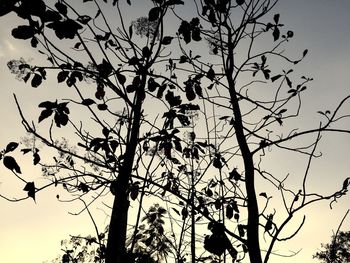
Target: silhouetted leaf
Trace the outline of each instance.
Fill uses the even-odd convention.
[[[64,82],[68,76],[69,75],[69,71],[60,71],[57,76],[58,83]]]
[[[264,197],[267,199],[268,198],[266,193],[264,192],[263,192],[258,195]]]
[[[68,125],[67,124],[69,119],[67,114],[65,114],[61,112],[56,112],[54,116],[54,120],[56,124],[56,126],[60,128],[62,124],[62,126]]]
[[[350,183],[350,178],[349,177],[344,180],[342,189],[345,190],[349,187]]]
[[[97,107],[99,110],[104,111],[108,109],[108,108],[107,104],[98,104]]]
[[[67,15],[67,6],[61,2],[57,2],[55,5],[55,7],[59,13],[60,13],[65,16]]]
[[[71,19],[66,19],[68,20],[60,21],[55,21],[49,24],[47,24],[47,27],[53,29],[55,32],[56,36],[60,39],[69,38],[69,39],[73,39],[78,32],[78,30],[82,29],[83,28],[80,24],[75,21]]]
[[[41,76],[38,74],[34,74],[34,78],[33,76],[31,83],[31,86],[35,88],[39,86],[42,82],[42,76]]]
[[[239,6],[240,5],[244,4],[245,1],[243,0],[236,0],[236,2]]]
[[[14,158],[10,156],[5,156],[3,159],[3,163],[5,167],[12,171],[16,171],[14,172],[21,174],[21,171],[20,166],[19,166]]]
[[[303,52],[303,57],[305,57],[307,55],[308,51],[308,49],[305,49]]]
[[[215,73],[213,69],[212,70],[212,66],[208,71],[206,77],[207,75],[207,78],[211,80],[212,81],[213,81],[215,77]]]
[[[163,45],[167,45],[171,44],[171,42],[173,38],[174,37],[166,36],[164,37],[163,38],[161,42]]]
[[[15,28],[12,31],[12,35],[14,38],[21,39],[27,39],[32,38],[35,34],[35,28],[34,28],[31,26],[26,25],[22,25]]]
[[[178,30],[179,35],[183,35],[185,43],[188,44],[191,40],[191,28],[190,24],[186,21],[184,21],[186,20],[182,21],[180,26]]]
[[[177,106],[181,104],[181,100],[180,96],[174,96],[174,93],[172,91],[168,91],[166,95],[165,94],[165,98],[171,107]]]
[[[281,77],[283,76],[280,74],[272,77],[271,78],[272,83],[273,82],[277,80]]]
[[[38,119],[39,124],[42,120],[43,120],[47,118],[52,115],[53,111],[48,109],[46,109],[42,111]]]
[[[276,26],[273,32],[274,41],[278,40],[280,36],[280,31]]]
[[[157,20],[159,18],[161,10],[160,7],[156,7],[152,8],[149,12],[148,16],[148,20],[152,22],[153,21]]]
[[[291,80],[287,77],[286,76],[286,81],[288,86],[290,87],[288,88],[292,88],[292,84]]]
[[[241,224],[239,224],[238,227],[239,236],[242,237],[244,237],[245,233],[245,226]]]
[[[84,193],[90,192],[89,191],[89,186],[86,184],[81,182],[78,187],[78,189]]]
[[[14,6],[16,2],[11,0],[4,0],[0,1],[0,16],[3,16],[14,10]]]
[[[95,104],[95,101],[90,98],[86,98],[88,99],[84,99],[82,102],[82,104],[86,106],[91,106],[89,105]]]
[[[30,45],[34,48],[36,48],[39,42],[37,38],[34,36],[33,36],[30,43],[32,44]]]
[[[120,73],[118,72],[117,71],[116,75],[119,83],[123,85],[124,85],[126,81],[126,77]]]
[[[201,36],[200,35],[201,31],[200,33],[200,28],[196,27],[192,29],[192,38],[194,41],[198,41],[197,42],[202,40]]]
[[[35,187],[34,182],[28,182],[25,186],[23,190],[26,191],[27,191],[28,198],[29,197],[30,197],[34,199],[35,202],[35,189],[36,191]]]
[[[188,62],[188,58],[187,57],[182,55],[180,58],[179,62],[180,64]]]
[[[145,46],[142,50],[142,54],[144,58],[146,58],[150,57],[152,53],[148,47],[149,46]]]
[[[32,151],[32,149],[30,148],[24,148],[26,149],[21,149],[21,151],[24,155],[25,154]]]
[[[5,151],[5,153],[11,152],[17,148],[19,144],[16,142],[11,142],[7,144]]]
[[[274,18],[274,21],[277,25],[279,22],[280,14],[275,14],[273,20]]]
[[[232,218],[234,213],[233,214],[233,210],[232,206],[228,205],[226,208],[226,216],[229,220],[230,219]]]
[[[40,157],[38,153],[36,151],[33,155],[33,164],[36,165],[39,163],[41,158]]]

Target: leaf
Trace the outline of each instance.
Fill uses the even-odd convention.
[[[47,24],[47,27],[53,29],[55,32],[56,36],[60,39],[68,38],[69,39],[73,39],[78,32],[78,30],[82,29],[83,28],[80,24],[75,21],[71,19],[66,19],[68,20],[60,21],[55,21],[49,24]]]
[[[142,50],[142,54],[144,58],[146,58],[150,57],[152,53],[148,47],[149,46],[145,46]]]
[[[194,100],[196,96],[195,91],[194,93],[193,87],[189,86],[186,86],[185,93],[186,91],[186,98],[190,101]]]
[[[126,77],[120,73],[118,71],[116,74],[118,81],[121,85],[124,85],[126,81]]]
[[[138,196],[139,192],[139,188],[138,184],[134,183],[136,184],[133,184],[130,190],[130,197],[132,200],[136,200]]]
[[[16,171],[14,172],[21,174],[21,170],[19,166],[14,158],[10,156],[5,156],[3,159],[3,163],[5,167],[12,171]]]
[[[198,41],[197,42],[202,40],[201,36],[200,35],[201,31],[200,33],[200,28],[198,27],[196,27],[192,29],[192,38],[194,41]]]
[[[305,49],[303,52],[303,57],[305,57],[307,55],[308,51],[308,49]]]
[[[0,6],[0,16],[3,16],[14,10],[14,6],[16,2],[15,1],[7,0],[8,1],[4,0],[6,1],[1,1]]]
[[[159,18],[161,10],[160,7],[155,7],[150,10],[148,15],[148,19],[150,22],[155,21]]]
[[[98,104],[97,107],[99,110],[104,111],[108,109],[108,108],[107,104]]]
[[[30,148],[24,148],[26,149],[21,149],[21,151],[24,155],[25,154],[32,151],[32,149]]]
[[[55,103],[48,101],[43,101],[45,102],[41,102],[38,106],[38,107],[43,108],[50,109],[55,108],[57,107],[57,103]]]
[[[34,76],[31,82],[31,86],[35,88],[37,88],[42,82],[42,76],[41,76],[38,74],[34,74]]]
[[[281,77],[283,76],[280,74],[272,77],[271,78],[272,83],[273,82],[277,80]]]
[[[276,26],[273,32],[274,41],[278,40],[280,36],[280,31]]]
[[[64,126],[68,123],[69,117],[68,119],[68,115],[64,114],[65,113],[56,112],[54,116],[54,120],[56,124],[56,126],[59,128],[62,126],[60,125]]]
[[[30,197],[34,199],[35,202],[35,192],[36,188],[35,187],[34,182],[28,182],[25,186],[23,190],[26,191],[27,191],[28,197]]]
[[[212,66],[208,71],[206,77],[207,75],[207,78],[211,80],[212,81],[213,81],[215,77],[215,73],[213,69],[212,70]]]
[[[292,84],[291,80],[287,77],[286,76],[286,81],[288,86],[290,87],[288,88],[292,88]]]
[[[46,109],[42,111],[38,119],[38,121],[39,123],[45,119],[52,115],[53,111],[49,109]]]
[[[21,39],[25,40],[26,39],[32,38],[35,34],[35,28],[34,28],[31,26],[26,25],[22,25],[15,28],[12,31],[12,35],[14,38]]]
[[[280,16],[280,14],[275,14],[273,19],[274,19],[275,24],[278,24]]]
[[[236,0],[237,5],[243,5],[245,1],[243,0]]]
[[[89,186],[86,184],[81,182],[78,187],[78,189],[84,193],[90,192],[89,191]]]
[[[263,192],[258,195],[264,197],[267,199],[268,198],[266,193],[264,192]]]
[[[182,212],[181,210],[182,219],[185,220],[187,218],[188,214],[188,209],[187,211],[186,207],[183,207]]]
[[[57,2],[55,5],[55,7],[59,13],[60,13],[65,16],[67,15],[67,6],[60,2]]]
[[[191,28],[190,24],[186,21],[182,21],[180,26],[178,30],[179,35],[183,35],[185,43],[188,44],[190,41],[191,43]]]
[[[244,237],[245,233],[245,228],[244,230],[245,226],[240,224],[239,223],[238,228],[239,236],[242,237]]]
[[[40,162],[41,159],[38,153],[36,151],[33,155],[33,164],[36,165]]]
[[[95,102],[93,99],[89,98],[85,99],[82,101],[82,104],[86,106],[89,106],[96,103]]]
[[[68,76],[69,75],[69,71],[60,71],[57,76],[57,79],[58,83],[64,82]]]
[[[5,153],[11,152],[17,148],[19,144],[16,142],[11,142],[6,146]]]
[[[342,190],[346,190],[350,184],[350,177],[349,177],[344,180]]]
[[[226,208],[226,216],[229,220],[230,219],[232,218],[234,213],[233,214],[233,210],[232,206],[228,205]]]
[[[171,44],[171,42],[173,38],[174,37],[169,36],[165,36],[162,40],[161,42],[163,45],[167,45]]]
[[[34,48],[36,48],[39,42],[37,38],[34,36],[33,36],[30,43],[32,44],[30,45]]]

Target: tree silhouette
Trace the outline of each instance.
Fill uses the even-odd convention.
[[[314,257],[325,263],[345,263],[350,262],[350,232],[348,231],[341,231],[336,235],[332,235],[331,242],[327,244],[323,244],[321,245],[323,249],[322,251],[318,252],[314,255]]]
[[[292,69],[305,58],[308,49],[293,59],[283,53],[295,34],[283,25],[279,14],[271,13],[278,1],[262,0],[210,0],[187,2],[179,0],[153,0],[142,4],[147,12],[140,17],[132,17],[132,9],[141,4],[135,1],[84,0],[81,4],[74,1],[60,0],[54,3],[41,0],[6,0],[1,3],[1,17],[13,12],[26,22],[12,29],[12,37],[26,41],[46,59],[46,63],[34,65],[22,60],[12,60],[8,65],[11,71],[35,88],[41,88],[52,74],[63,89],[54,98],[40,102],[38,116],[28,117],[17,95],[15,101],[25,130],[35,138],[32,145],[21,148],[17,142],[10,142],[1,153],[3,163],[24,185],[25,197],[16,200],[0,195],[10,201],[18,201],[29,198],[39,199],[39,192],[49,187],[61,186],[75,200],[81,200],[95,225],[96,237],[74,238],[73,243],[77,240],[97,245],[93,255],[95,262],[117,263],[126,262],[158,262],[171,258],[178,262],[212,262],[223,261],[260,263],[269,261],[276,242],[289,240],[296,235],[304,224],[305,216],[293,234],[284,231],[295,215],[311,204],[327,199],[332,203],[347,193],[350,178],[345,179],[342,186],[330,194],[309,192],[308,181],[312,161],[320,156],[316,150],[324,132],[350,134],[349,127],[336,125],[350,115],[343,111],[350,98],[346,97],[331,111],[320,111],[321,121],[314,129],[300,130],[291,124],[300,114],[303,93],[312,79],[306,76],[296,77]],[[304,156],[307,161],[304,173],[295,180],[300,183],[298,188],[287,187],[287,176],[271,172],[267,161],[271,152],[288,153]],[[107,195],[113,195],[108,233],[99,231],[89,208]],[[36,182],[27,181],[19,164],[12,154],[19,150],[32,158],[33,164],[41,167],[47,183],[40,185]],[[67,248],[61,261],[86,260],[86,245],[81,253]],[[162,203],[145,211],[146,201]],[[132,201],[137,220],[128,216]],[[193,10],[191,18],[181,16],[184,9]],[[43,143],[50,151],[37,148],[36,141]],[[164,219],[171,225],[165,236]],[[272,195],[278,195],[279,205],[271,201]],[[128,223],[136,224],[128,232]],[[113,17],[108,11],[113,8]]]

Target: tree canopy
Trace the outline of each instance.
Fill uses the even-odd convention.
[[[178,262],[244,262],[267,263],[273,254],[276,243],[290,240],[300,231],[305,221],[305,215],[292,232],[285,231],[296,214],[315,202],[328,201],[331,205],[348,192],[350,177],[339,179],[339,187],[328,193],[315,193],[309,189],[310,167],[314,159],[322,157],[317,150],[323,133],[350,134],[349,126],[340,124],[350,116],[346,109],[350,99],[350,95],[344,98],[330,110],[319,110],[320,122],[314,128],[301,130],[292,123],[300,117],[304,93],[313,79],[307,76],[294,74],[294,69],[309,54],[307,49],[290,56],[284,53],[295,33],[284,25],[281,15],[272,12],[278,1],[262,0],[202,0],[187,1],[175,0],[131,1],[85,0],[81,1],[5,0],[0,4],[0,16],[15,13],[24,23],[13,27],[11,36],[22,40],[38,51],[38,56],[45,59],[44,63],[14,59],[8,63],[11,72],[35,89],[42,89],[49,78],[56,78],[60,92],[42,91],[48,99],[38,102],[38,116],[28,116],[21,103],[21,94],[15,94],[14,99],[24,127],[33,139],[27,146],[19,141],[9,142],[0,153],[3,164],[18,180],[25,193],[23,197],[15,199],[0,195],[10,201],[39,200],[42,189],[57,187],[64,189],[66,196],[56,196],[59,201],[81,200],[82,210],[88,213],[97,232],[91,237],[71,237],[72,249],[66,248],[62,259],[64,263],[74,260],[111,263],[132,262],[161,262],[171,260]],[[276,152],[297,155],[305,158],[306,165],[302,173],[293,177],[298,186],[287,186],[288,175],[271,172],[269,159]],[[44,181],[27,180],[18,153],[31,157],[32,165],[41,166]],[[91,207],[106,200],[110,203],[104,207],[110,215],[110,223],[103,232],[95,223]],[[82,239],[88,245],[96,245],[87,256],[87,246],[81,246]],[[133,211],[135,218],[129,216]]]

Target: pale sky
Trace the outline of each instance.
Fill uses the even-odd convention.
[[[296,33],[289,46],[296,50],[309,49],[309,55],[297,68],[298,72],[303,72],[314,79],[305,95],[304,109],[302,113],[306,116],[300,124],[301,128],[312,124],[317,125],[318,119],[317,110],[333,109],[337,101],[350,94],[349,78],[350,72],[350,0],[345,0],[281,0],[271,15],[280,13],[282,22]],[[10,203],[0,198],[0,263],[18,263],[22,262],[37,263],[52,259],[60,252],[60,240],[67,238],[69,234],[84,234],[93,233],[93,227],[87,215],[71,216],[67,212],[78,212],[74,205],[59,203],[56,199],[56,189],[49,189],[38,195],[36,204],[31,199],[18,203]],[[36,57],[36,53],[25,42],[14,40],[10,34],[11,28],[7,26],[12,20],[8,18],[0,17],[0,78],[1,82],[0,111],[2,122],[0,129],[0,148],[4,148],[9,141],[18,141],[18,138],[25,135],[16,110],[12,93],[16,93],[23,105],[31,112],[38,111],[35,101],[46,98],[50,89],[45,85],[57,85],[55,81],[50,81],[36,90],[14,79],[7,69],[6,63],[9,59],[22,57],[27,58]],[[273,258],[270,263],[290,263],[295,262],[316,263],[312,256],[320,246],[320,242],[327,242],[343,216],[350,207],[349,194],[335,204],[331,211],[327,202],[315,205],[305,211],[307,218],[306,223],[300,233],[291,241],[278,247],[277,253],[286,253],[302,249],[297,256],[289,258]],[[321,147],[324,157],[314,163],[310,180],[310,185],[320,192],[329,193],[340,187],[344,179],[349,176],[350,166],[348,150],[350,146],[350,135],[325,135]],[[19,197],[23,194],[22,187],[1,164],[0,169],[0,193]],[[304,163],[288,164],[283,156],[276,156],[273,169],[304,165]],[[24,168],[25,176],[40,181],[40,171],[29,165]],[[95,211],[101,230],[108,222],[108,218],[101,209]],[[342,230],[350,230],[350,216],[343,224]],[[350,126],[349,119],[344,125]],[[346,105],[349,113],[350,104]],[[296,223],[301,219],[296,217]]]

